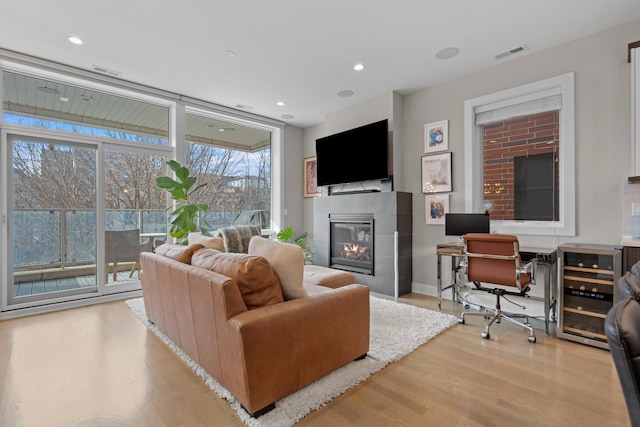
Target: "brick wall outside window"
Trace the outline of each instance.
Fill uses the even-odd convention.
[[[486,124],[483,128],[483,156],[484,200],[493,201],[493,207],[490,212],[491,220],[514,220],[514,157],[554,152],[558,152],[559,138],[559,111],[552,111]]]

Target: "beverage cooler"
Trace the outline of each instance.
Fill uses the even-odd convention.
[[[609,349],[604,329],[604,322],[607,314],[614,304],[614,289],[621,275],[622,265],[622,247],[592,244],[565,244],[558,247],[559,275],[558,310],[559,314],[557,336],[562,338],[601,348]]]

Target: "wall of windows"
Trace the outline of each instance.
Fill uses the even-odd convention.
[[[272,154],[281,142],[281,124],[267,119],[254,118],[201,102],[194,102],[157,91],[150,92],[132,85],[124,90],[122,82],[111,86],[107,78],[100,84],[82,73],[55,72],[12,62],[0,57],[0,94],[2,99],[0,184],[2,196],[0,202],[4,223],[0,263],[3,267],[1,311],[42,306],[54,302],[77,301],[137,291],[141,287],[130,263],[111,263],[105,251],[105,231],[137,230],[140,243],[151,240],[154,246],[167,241],[166,210],[171,199],[155,183],[156,178],[170,173],[166,161],[173,158],[189,167],[205,186],[200,199],[211,207],[204,218],[215,228],[242,223],[258,223],[268,233],[273,219],[279,217],[280,177],[276,177],[274,187]]]

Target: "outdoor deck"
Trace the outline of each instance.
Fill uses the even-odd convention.
[[[25,296],[87,287],[95,287],[97,282],[95,273],[82,275],[63,277],[57,277],[45,278],[38,280],[26,281],[13,284],[14,292],[14,296]],[[139,280],[139,270],[134,271],[133,276],[129,278],[130,273],[129,269],[117,272],[117,283],[123,282]],[[107,284],[114,284],[112,273],[109,273]]]

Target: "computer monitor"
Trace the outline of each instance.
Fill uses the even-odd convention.
[[[490,216],[485,213],[447,213],[445,216],[445,235],[450,236],[462,236],[468,233],[490,233]]]

